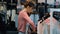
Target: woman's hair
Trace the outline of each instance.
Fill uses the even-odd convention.
[[[34,8],[34,4],[31,2],[27,3],[26,4],[25,2],[24,7],[27,8],[27,6]]]

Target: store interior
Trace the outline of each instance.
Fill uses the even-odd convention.
[[[30,0],[34,3],[35,7],[34,5],[35,9],[34,7],[33,11],[30,16],[31,20],[33,20],[33,21],[37,28],[37,31],[35,32],[31,32],[32,30],[31,29],[29,24],[27,24],[26,29],[26,34],[56,34],[60,34],[60,0]],[[18,25],[18,19],[19,11],[21,11],[24,7],[24,6],[20,4],[26,2],[26,0],[0,0],[0,34],[6,34],[4,33],[9,34],[18,34],[18,29],[17,31]],[[50,17],[50,22],[48,23],[43,23],[42,26],[38,26],[41,25],[37,22],[40,20],[42,20],[42,22],[41,23],[45,21],[45,20],[49,21],[46,19],[49,19]],[[55,20],[53,23],[52,20],[52,16]],[[40,33],[40,31],[39,30],[44,30]],[[55,23],[56,20],[57,23]],[[30,29],[31,31],[29,32]],[[50,14],[51,12],[51,16]],[[39,29],[39,27],[40,27],[40,28]]]

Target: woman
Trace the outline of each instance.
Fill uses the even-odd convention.
[[[18,21],[18,28],[19,34],[25,34],[26,29],[26,25],[28,22],[31,26],[34,33],[35,31],[35,27],[37,26],[35,26],[33,21],[32,21],[28,15],[28,13],[31,13],[33,9],[34,5],[33,3],[29,3],[24,5],[25,8],[21,11],[19,12]]]

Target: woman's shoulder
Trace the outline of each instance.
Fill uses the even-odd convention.
[[[19,12],[19,14],[23,14],[26,15],[27,13],[26,12],[22,10],[22,11]]]

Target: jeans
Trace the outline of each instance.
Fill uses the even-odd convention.
[[[24,32],[20,32],[17,34],[26,34]]]

